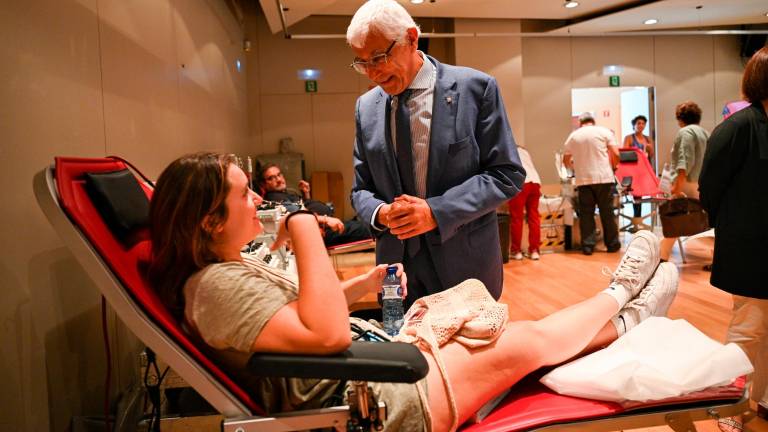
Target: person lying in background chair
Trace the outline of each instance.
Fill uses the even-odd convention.
[[[328,354],[345,351],[351,343],[348,305],[363,295],[379,291],[386,264],[381,264],[352,280],[339,281],[326,255],[316,216],[307,211],[297,211],[281,219],[274,248],[290,240],[297,259],[298,276],[274,269],[241,253],[242,247],[263,230],[257,214],[262,198],[249,188],[246,175],[227,155],[199,153],[174,160],[160,175],[150,205],[151,260],[147,278],[168,308],[192,331],[224,358],[233,351]],[[640,231],[633,237],[607,289],[586,300],[566,308],[537,321],[508,321],[503,313],[491,337],[473,336],[474,349],[458,339],[448,340],[438,348],[428,349],[416,343],[430,366],[427,378],[415,384],[376,383],[373,390],[377,400],[387,400],[388,415],[383,427],[385,431],[450,431],[463,423],[485,403],[540,367],[558,364],[582,353],[607,345],[651,315],[665,315],[674,298],[678,281],[677,267],[668,263],[659,265],[658,238],[650,231]],[[251,376],[256,386],[252,391],[267,409],[288,410],[321,406],[345,386],[330,380],[286,379],[264,382]],[[487,294],[481,307],[501,307]],[[408,280],[401,264],[397,264],[405,289]],[[408,322],[398,337],[408,336]],[[477,291],[488,294],[481,286]]]
[[[324,228],[324,241],[326,246],[331,246],[373,238],[366,225],[355,218],[343,221],[333,216],[333,209],[323,202],[311,199],[311,185],[306,180],[301,180],[298,185],[299,194],[288,191],[285,179],[279,166],[275,164],[265,164],[260,173],[260,184],[264,191],[264,200],[282,203],[303,203],[304,207],[318,216],[318,220]]]

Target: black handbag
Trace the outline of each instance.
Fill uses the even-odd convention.
[[[662,204],[659,208],[659,213],[664,237],[671,238],[683,236],[691,236],[705,231],[709,229],[708,216],[698,199],[684,197],[682,198],[674,198]]]

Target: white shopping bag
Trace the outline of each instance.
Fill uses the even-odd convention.
[[[667,195],[671,194],[671,189],[672,183],[671,176],[672,174],[671,169],[668,163],[665,163],[663,167],[659,185],[659,190],[663,193]]]
[[[731,384],[736,377],[753,372],[752,365],[742,350],[734,344],[723,345],[709,338],[685,320],[672,320],[660,317],[651,317],[606,348],[557,368],[541,378],[541,382],[561,394],[600,400],[619,402],[627,400],[646,401],[673,397],[714,386]]]

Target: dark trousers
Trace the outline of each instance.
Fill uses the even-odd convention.
[[[445,290],[440,281],[432,261],[427,243],[423,235],[417,237],[421,243],[418,252],[412,257],[406,252],[403,260],[403,264],[407,277],[407,296],[404,302],[404,307],[406,311],[419,298]]]
[[[330,229],[325,228],[324,242],[326,247],[373,238],[366,224],[362,223],[357,219],[350,219],[344,222],[344,233],[339,233],[335,232]]]
[[[578,187],[579,209],[579,225],[581,233],[581,242],[582,248],[587,247],[594,248],[596,241],[594,215],[595,207],[598,207],[603,230],[604,240],[606,247],[611,248],[616,248],[620,246],[618,235],[618,229],[615,218],[613,206],[613,183],[582,185]]]

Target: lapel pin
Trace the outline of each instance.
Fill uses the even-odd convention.
[[[452,102],[452,98],[451,96],[447,96],[446,98],[446,102],[449,104],[453,103]]]

